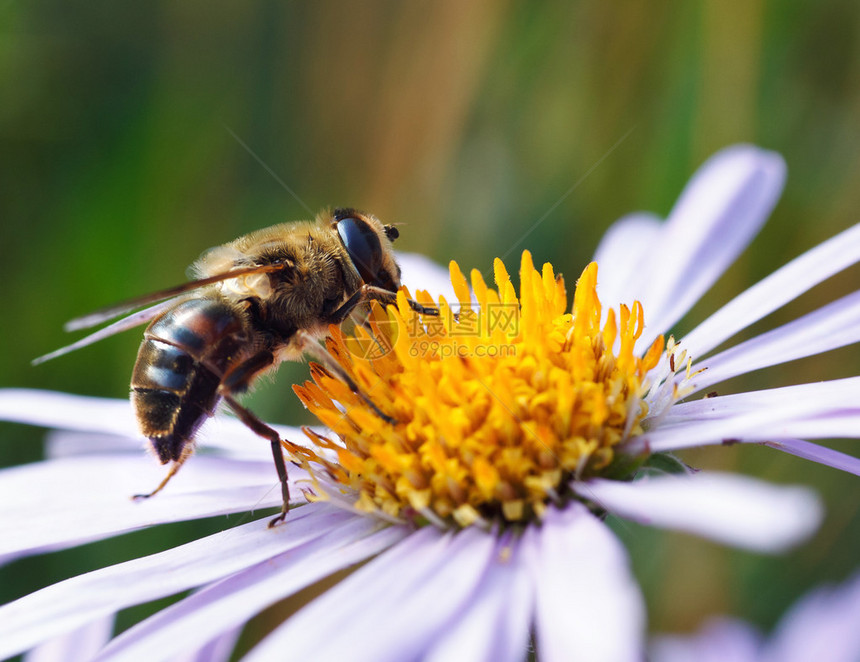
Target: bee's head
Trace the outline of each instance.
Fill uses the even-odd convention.
[[[332,224],[337,230],[340,239],[353,265],[364,283],[391,291],[396,292],[400,285],[400,269],[394,259],[392,241],[400,235],[397,229],[394,225],[384,225],[372,215],[362,213],[352,209],[336,209],[333,214]]]

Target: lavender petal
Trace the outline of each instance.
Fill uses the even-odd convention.
[[[431,649],[422,657],[427,662],[447,662],[454,659],[465,659],[476,662],[517,662],[526,659],[534,599],[532,585],[525,566],[519,541],[506,535],[497,545],[489,568],[472,600],[446,629],[440,632]]]
[[[654,214],[638,213],[623,217],[612,225],[603,236],[593,258],[598,263],[598,280],[597,289],[600,300],[605,306],[614,307],[621,303],[631,305],[634,301],[627,295],[633,291],[637,279],[651,250],[655,250],[662,226],[661,221]]]
[[[524,541],[529,566],[536,589],[536,606],[535,623],[538,658],[552,662],[576,659],[577,654],[593,659],[612,660],[636,660],[641,658],[644,641],[645,613],[643,600],[637,583],[631,572],[626,551],[618,540],[605,525],[590,514],[581,504],[573,503],[562,510],[551,509],[547,512],[541,529],[529,528]]]
[[[266,660],[348,659],[353,661],[394,662],[406,659],[418,659],[472,602],[477,588],[490,565],[495,548],[494,537],[472,528],[444,537],[431,527],[420,530],[401,543],[362,568],[298,612],[249,653],[247,662]]]
[[[699,358],[737,333],[798,297],[816,285],[860,260],[860,223],[827,240],[793,260],[739,295],[700,324],[683,338],[684,346],[693,357]]]
[[[0,607],[0,659],[16,654],[54,636],[68,632],[89,622],[129,606],[173,594],[220,578],[317,539],[328,531],[336,530],[355,517],[323,504],[302,507],[280,527],[268,529],[265,520],[253,522],[221,532],[163,552],[104,568],[57,583]]]
[[[720,151],[703,165],[688,184],[669,216],[659,240],[659,250],[652,251],[650,262],[642,271],[638,290],[632,293],[642,304],[646,313],[646,329],[637,346],[648,347],[657,335],[672,327],[710,287],[746,247],[765,222],[775,204],[782,189],[785,177],[785,163],[779,155],[747,145],[737,145]]]
[[[822,517],[822,507],[816,495],[808,489],[794,486],[777,486],[739,475],[702,472],[691,476],[672,476],[652,477],[626,483],[601,479],[573,483],[574,490],[581,496],[592,501],[611,514],[648,525],[688,532],[726,544],[766,553],[780,552],[805,540],[817,529]]]
[[[390,527],[380,530],[372,518],[351,515],[345,522],[321,531],[319,535],[301,545],[294,545],[195,593],[125,631],[108,645],[99,657],[100,662],[111,660],[146,660],[183,654],[198,648],[220,633],[240,625],[270,605],[330,575],[375,555],[399,541],[409,533],[404,527]]]

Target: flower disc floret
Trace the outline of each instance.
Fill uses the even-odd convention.
[[[500,259],[494,263],[496,290],[489,288],[477,270],[471,272],[471,288],[455,262],[449,266],[458,306],[439,299],[439,317],[420,316],[411,309],[405,292],[399,292],[397,306],[374,309],[367,323],[349,335],[333,326],[327,349],[358,387],[358,394],[320,365],[312,369],[313,380],[294,388],[302,401],[338,438],[331,438],[305,430],[322,450],[307,465],[322,493],[331,496],[333,486],[358,495],[356,507],[395,518],[459,526],[522,523],[541,516],[548,503],[574,498],[567,485],[572,479],[611,474],[623,464],[620,449],[631,436],[641,433],[640,423],[648,412],[642,398],[646,375],[660,360],[666,345],[660,336],[641,358],[633,350],[645,324],[641,304],[607,311],[605,323],[596,290],[597,264],[588,265],[578,281],[570,311],[564,281],[548,263],[538,272],[528,251],[522,254],[519,295]],[[436,305],[426,293],[419,293],[419,303]]]

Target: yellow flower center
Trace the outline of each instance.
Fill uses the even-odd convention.
[[[547,264],[538,273],[528,252],[522,254],[519,297],[500,259],[494,265],[497,290],[489,289],[477,269],[471,273],[471,289],[456,263],[452,262],[449,273],[460,305],[453,307],[441,298],[438,317],[419,316],[410,309],[405,291],[398,294],[398,305],[383,310],[376,305],[367,324],[350,335],[333,326],[327,348],[366,398],[350,390],[341,379],[314,365],[313,380],[294,388],[302,401],[338,438],[330,438],[305,430],[322,450],[304,461],[322,492],[331,495],[332,479],[343,491],[359,494],[355,507],[400,519],[432,522],[441,526],[523,522],[542,515],[548,503],[573,498],[568,483],[573,479],[613,473],[623,462],[618,446],[641,431],[640,424],[648,412],[642,399],[645,375],[661,358],[666,344],[660,336],[642,358],[633,353],[644,324],[641,304],[607,311],[605,324],[596,291],[597,264],[588,265],[578,280],[570,313],[563,279]],[[418,293],[421,304],[435,305],[426,293]]]

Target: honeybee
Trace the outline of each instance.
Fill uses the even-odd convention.
[[[261,375],[276,368],[284,360],[298,360],[306,353],[314,356],[385,417],[330,358],[319,342],[331,324],[341,324],[360,304],[374,300],[386,304],[395,302],[402,272],[394,259],[392,243],[399,235],[397,228],[351,208],[320,213],[314,221],[286,223],[259,230],[205,252],[192,266],[195,281],[126,301],[66,323],[66,331],[90,328],[148,304],[158,303],[128,316],[68,346],[33,361],[41,363],[148,321],[131,377],[131,399],[139,427],[162,464],[172,463],[166,478],[151,492],[134,498],[147,498],[159,493],[193,452],[196,432],[222,400],[253,432],[270,441],[283,499],[281,513],[268,524],[272,526],[285,518],[289,505],[287,474],[280,435],[235,399]],[[410,306],[419,313],[437,316],[438,310],[410,301]]]

